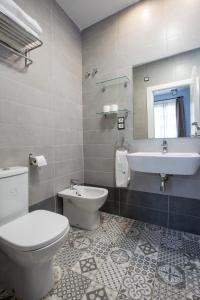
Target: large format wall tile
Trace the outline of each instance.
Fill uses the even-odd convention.
[[[19,5],[40,23],[43,31],[41,38],[44,43],[42,47],[32,52],[31,56],[35,63],[26,70],[19,70],[24,64],[23,60],[16,64],[7,65],[8,61],[2,58],[3,54],[2,47],[0,51],[1,57],[0,80],[1,84],[0,93],[0,167],[6,167],[20,165],[29,166],[28,158],[29,153],[38,154],[44,154],[48,162],[48,166],[40,169],[29,167],[29,203],[39,209],[41,202],[46,199],[51,199],[49,207],[46,203],[43,207],[48,209],[55,210],[55,194],[68,185],[71,177],[83,180],[83,162],[82,105],[82,58],[81,33],[73,23],[53,0],[37,1],[16,0]]]
[[[115,182],[114,167],[113,161],[113,170],[106,174],[99,170],[100,162],[104,165],[105,159],[113,159],[116,148],[124,137],[130,151],[161,151],[161,141],[145,140],[134,140],[133,119],[137,119],[137,123],[142,125],[137,130],[142,127],[146,112],[142,110],[141,115],[134,114],[133,97],[133,81],[132,67],[138,65],[196,48],[200,46],[199,23],[199,16],[200,6],[199,1],[178,0],[175,7],[173,0],[146,0],[138,3],[84,30],[82,34],[83,52],[83,122],[84,158],[86,162],[85,177],[87,183],[98,184],[102,183],[108,186]],[[191,198],[200,198],[199,182],[200,174],[195,176],[179,177],[174,176],[169,178],[168,186],[166,194]],[[126,130],[118,132],[116,122],[111,119],[99,118],[96,113],[103,105],[117,103],[122,108],[126,107],[131,111],[126,122]],[[160,176],[145,174],[132,174],[130,188],[135,190],[154,193],[160,193]],[[200,139],[183,139],[175,140],[168,140],[169,151],[190,152],[200,152]],[[130,83],[126,89],[121,85],[112,85],[103,93],[95,82],[125,75],[130,78]],[[95,77],[85,78],[85,73],[97,67],[98,73]],[[176,81],[175,74],[171,75]],[[164,80],[165,74],[161,74]],[[141,134],[145,133],[141,129]]]

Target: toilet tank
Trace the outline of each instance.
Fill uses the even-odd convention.
[[[28,213],[28,167],[12,167],[8,168],[0,169],[0,226],[5,224],[15,219]]]

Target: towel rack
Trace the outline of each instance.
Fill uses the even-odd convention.
[[[30,51],[31,51],[43,45],[43,42],[35,36],[30,33],[21,26],[7,16],[1,12],[0,13],[0,45],[2,46],[16,55],[25,59],[25,65],[26,67],[30,66],[33,62],[33,60],[29,57],[28,56]]]

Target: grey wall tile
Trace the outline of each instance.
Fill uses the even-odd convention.
[[[170,214],[191,215],[189,216],[199,217],[200,219],[200,201],[199,199],[195,199],[178,197],[170,196],[169,205],[169,210]]]
[[[47,199],[40,202],[36,204],[30,206],[29,209],[30,212],[37,210],[46,210],[50,211],[55,212],[56,206],[56,201],[54,197]]]
[[[200,234],[200,218],[186,215],[172,214],[170,214],[169,219],[169,227],[173,229],[182,231],[189,232],[195,234]]]
[[[125,205],[125,204],[129,204],[129,205],[146,207],[146,208],[158,210],[168,212],[168,196],[166,195],[156,194],[152,193],[142,192],[132,190],[124,189],[120,189],[120,202]]]
[[[120,203],[120,215],[126,217],[138,220],[149,223],[167,227],[168,223],[168,214],[167,212],[163,212],[156,210],[149,209],[144,207],[139,207],[131,205]]]
[[[40,169],[30,168],[29,177],[29,199],[30,205],[37,204],[44,200],[55,196],[59,190],[67,186],[71,177],[77,176],[83,178],[83,160],[82,105],[82,55],[81,34],[73,23],[54,1],[50,0],[40,1],[33,1],[17,0],[21,7],[39,22],[43,30],[41,38],[44,43],[43,47],[31,53],[35,63],[22,73],[21,68],[23,61],[17,64],[12,61],[8,67],[7,61],[2,58],[3,52],[0,48],[1,63],[0,74],[1,87],[0,92],[0,167],[20,165],[28,166],[28,153],[44,154],[48,162],[48,166]]]
[[[85,183],[88,184],[98,185],[105,186],[113,187],[114,185],[114,180],[112,174],[114,173],[110,172],[105,172],[85,170],[84,175]]]
[[[132,67],[156,60],[185,51],[187,51],[200,46],[200,40],[196,33],[199,31],[199,5],[198,1],[187,1],[183,2],[179,0],[176,5],[180,6],[181,13],[174,7],[174,0],[146,0],[132,6],[83,31],[82,35],[83,51],[83,101],[84,157],[87,167],[86,177],[88,183],[94,183],[103,182],[106,186],[106,182],[114,185],[114,165],[111,173],[102,179],[96,171],[95,163],[88,162],[91,160],[95,161],[96,157],[103,162],[104,159],[114,157],[116,143],[119,143],[123,135],[130,146],[130,151],[161,151],[161,141],[142,140],[144,141],[133,140],[133,122],[138,121],[141,129],[145,118],[145,111],[143,119],[134,113],[133,100],[133,81]],[[123,107],[128,107],[132,112],[128,118],[126,130],[119,133],[114,125],[112,126],[104,120],[100,121],[95,115],[96,111],[102,107],[105,103],[118,103]],[[169,178],[168,188],[166,194],[174,195],[184,197],[199,198],[198,177],[178,177],[174,176]],[[135,190],[160,194],[160,176],[144,174],[132,174],[130,188]],[[200,152],[200,141],[195,139],[168,140],[169,151],[175,151],[186,152],[195,151]],[[96,82],[104,79],[108,79],[123,75],[127,75],[130,79],[130,85],[128,89],[118,86],[113,86],[108,89],[106,93],[102,93],[96,86]],[[98,73],[96,77],[86,80],[84,77],[85,72],[89,71],[94,67],[98,67]],[[146,132],[141,131],[138,136],[145,136]],[[168,19],[167,10],[171,12]],[[156,73],[156,68],[152,72]]]

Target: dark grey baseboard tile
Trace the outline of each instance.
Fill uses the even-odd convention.
[[[53,197],[51,197],[31,206],[29,206],[29,211],[31,212],[37,210],[46,210],[50,211],[55,212],[56,207],[55,206],[55,198]]]
[[[172,214],[170,214],[169,219],[169,227],[172,229],[188,232],[195,234],[200,234],[200,218],[195,217],[186,215]]]
[[[56,212],[62,215],[63,215],[63,199],[60,197],[56,197]]]
[[[116,215],[119,215],[119,201],[106,201],[102,208],[100,210],[104,212],[109,213]]]
[[[140,206],[155,210],[158,210],[166,212],[168,211],[168,196],[166,195],[151,193],[138,191],[125,189],[120,189],[120,202],[126,204],[137,206]]]
[[[150,223],[161,226],[167,227],[168,225],[168,213],[151,209],[150,209],[143,207],[139,207],[126,204],[127,205],[120,203],[120,216],[121,216],[138,220],[145,222]]]
[[[169,213],[181,215],[188,215],[200,218],[200,199],[196,199],[184,198],[180,197],[170,196],[169,205]]]

